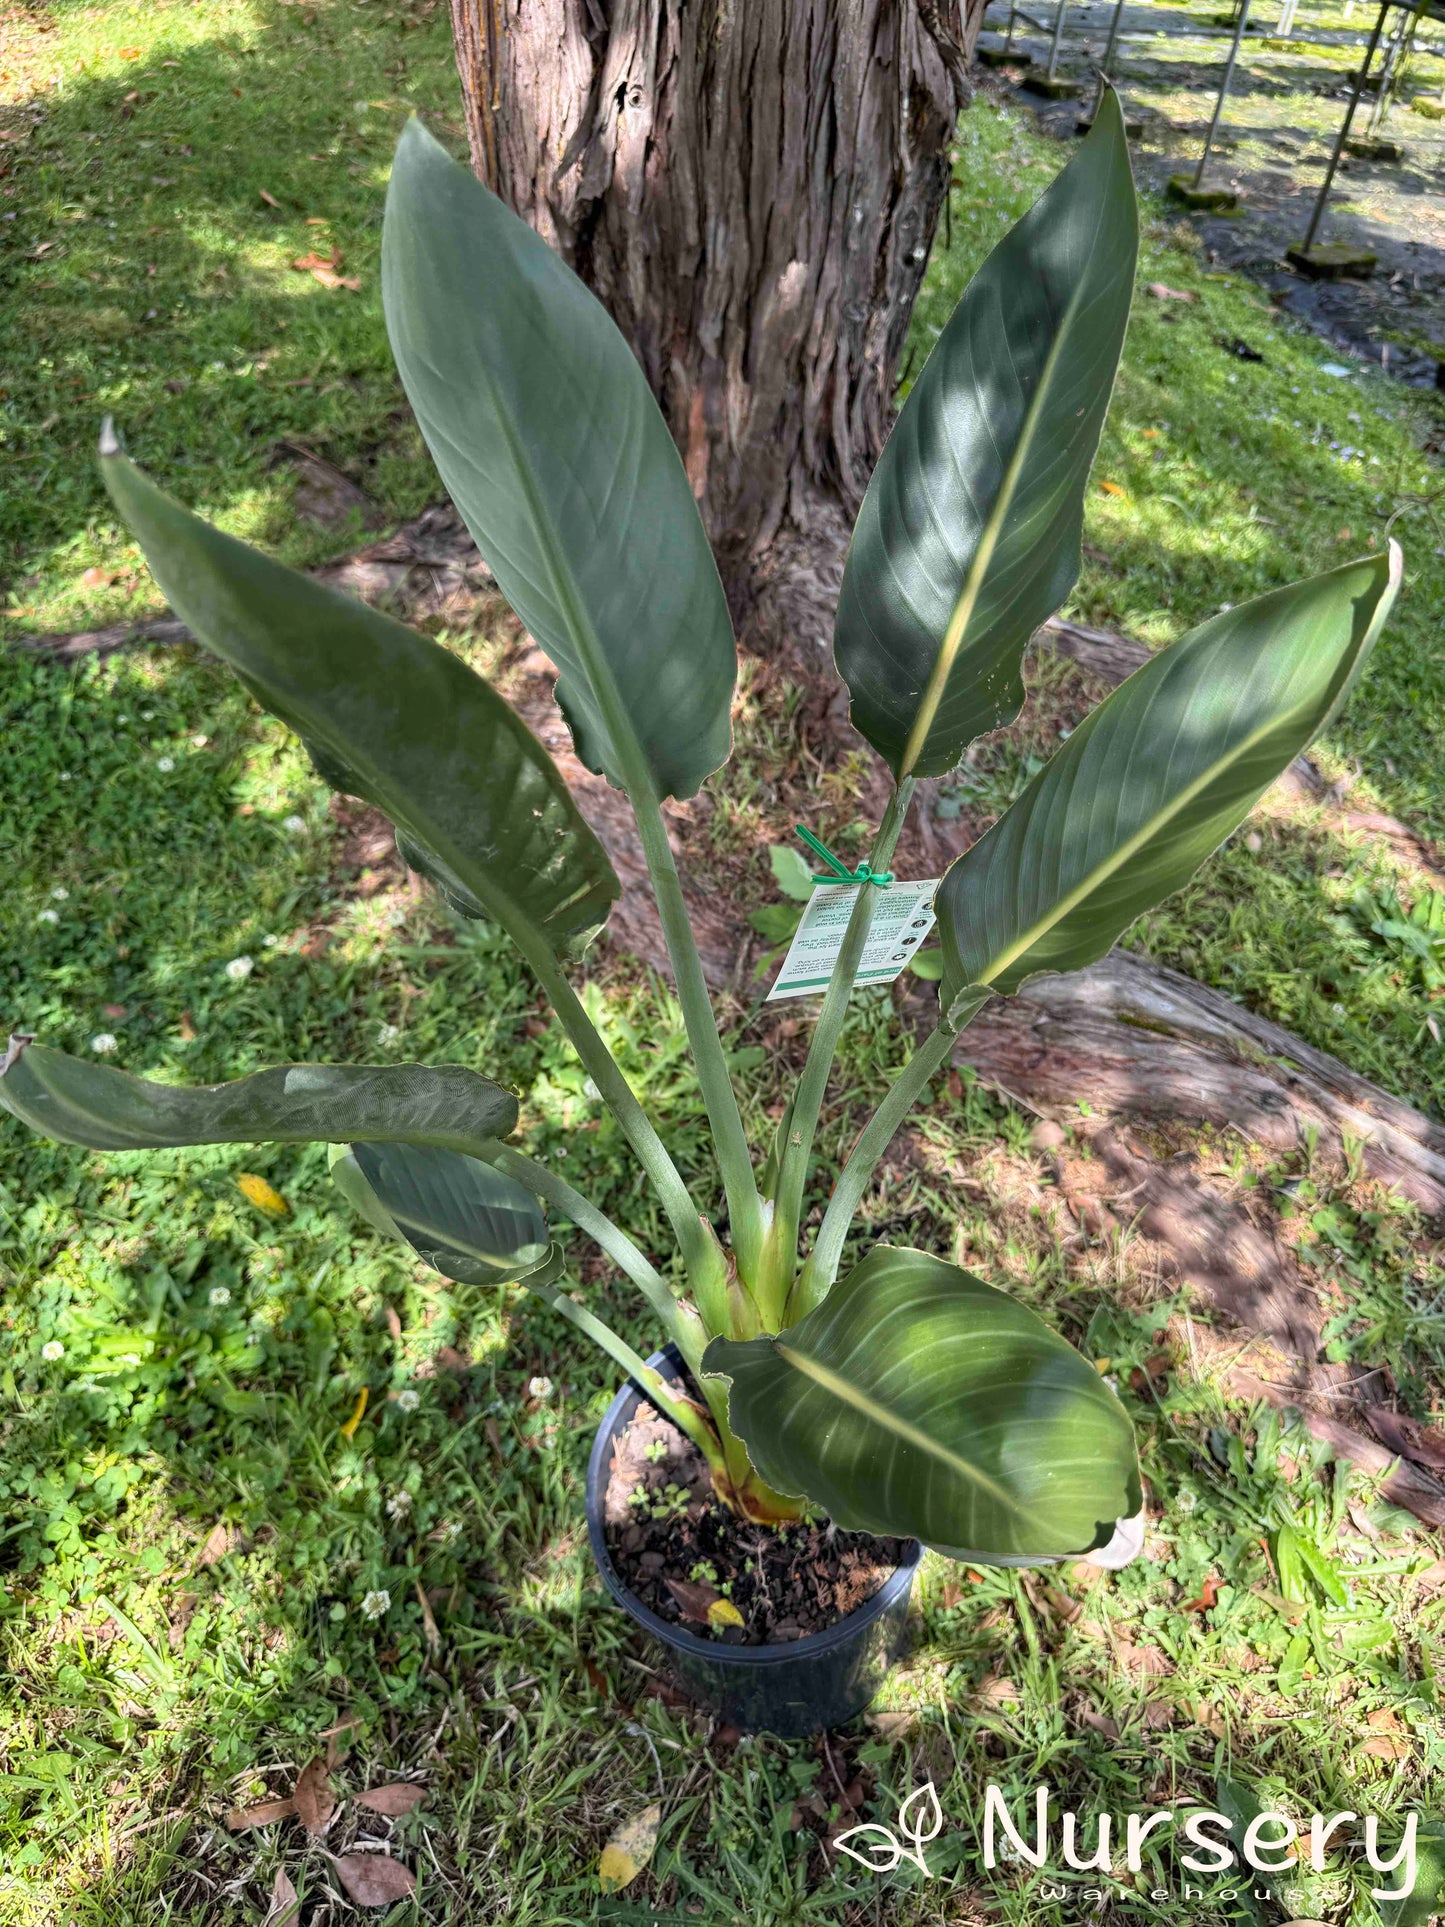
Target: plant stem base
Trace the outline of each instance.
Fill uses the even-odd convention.
[[[1193,209],[1203,211],[1220,211],[1237,207],[1238,196],[1230,190],[1194,187],[1188,176],[1181,174],[1170,177],[1167,187],[1169,197]]]
[[[1320,280],[1332,280],[1350,276],[1363,277],[1373,273],[1378,263],[1376,255],[1370,251],[1337,243],[1333,244],[1318,244],[1310,248],[1290,247],[1286,252],[1286,262],[1310,278]]]

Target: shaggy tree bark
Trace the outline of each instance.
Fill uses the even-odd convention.
[[[851,518],[887,432],[899,355],[950,176],[949,143],[968,92],[965,63],[982,15],[980,0],[450,0],[474,168],[568,260],[600,297],[633,345],[677,441],[736,607],[761,586],[795,599],[812,560],[827,609]]]

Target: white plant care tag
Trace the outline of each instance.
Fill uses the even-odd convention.
[[[855,982],[857,986],[882,984],[894,981],[935,924],[933,901],[939,879],[917,882],[895,881],[883,888],[871,883],[816,886],[767,1001],[823,994],[831,980],[859,888],[869,889],[875,896],[873,918]]]

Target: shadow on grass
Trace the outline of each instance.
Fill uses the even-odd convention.
[[[286,513],[287,490],[267,475],[278,441],[320,447],[391,511],[412,512],[437,492],[390,361],[379,307],[379,242],[385,180],[394,139],[414,105],[447,135],[456,104],[445,9],[432,4],[371,15],[325,2],[316,9],[264,4],[244,34],[182,10],[117,18],[103,29],[76,9],[51,40],[68,59],[59,85],[0,115],[20,138],[7,147],[10,245],[0,269],[11,486],[0,514],[0,548],[23,611],[38,586],[62,612],[76,605],[97,616],[117,608],[118,596],[93,583],[78,605],[63,576],[114,556],[116,538],[92,457],[100,418],[112,411],[138,459],[165,485],[266,545],[307,556],[320,545]],[[141,44],[139,58],[122,60],[117,42],[129,28]],[[43,612],[17,621],[43,628]]]

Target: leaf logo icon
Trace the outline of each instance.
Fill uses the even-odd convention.
[[[915,1863],[926,1876],[930,1873],[923,1849],[943,1828],[943,1815],[934,1785],[931,1780],[907,1796],[900,1806],[896,1818],[896,1830],[879,1823],[864,1823],[837,1837],[835,1847],[875,1873],[893,1872],[905,1858]]]

